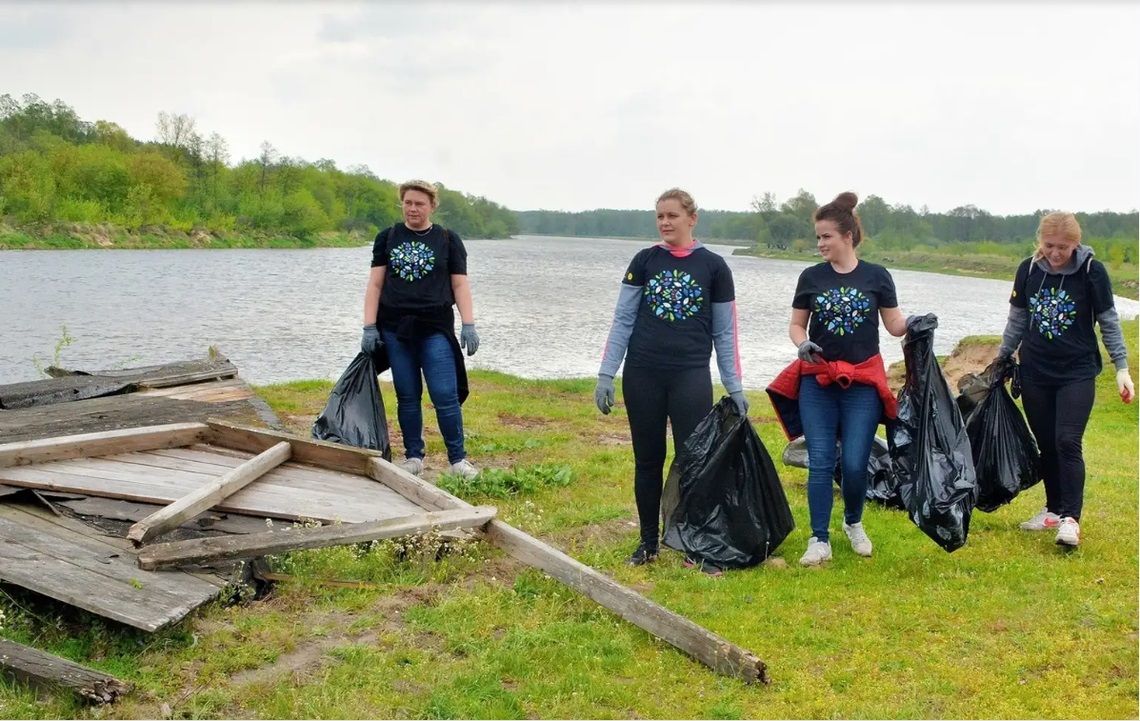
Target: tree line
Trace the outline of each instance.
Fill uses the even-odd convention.
[[[309,241],[327,232],[370,234],[401,219],[396,183],[379,177],[363,164],[341,169],[330,159],[311,161],[284,155],[268,142],[262,143],[258,157],[232,163],[227,142],[216,132],[205,134],[188,114],[159,113],[154,141],[138,141],[113,121],[83,121],[71,107],[59,100],[49,103],[32,94],[18,99],[0,94],[0,218],[21,227],[60,223],[109,223],[131,230],[159,229],[287,236]],[[440,206],[434,219],[466,238],[507,237],[518,232],[517,218],[510,210],[487,199],[440,186]]]
[[[160,229],[295,237],[312,243],[324,232],[370,235],[401,218],[396,183],[379,177],[363,164],[341,169],[330,159],[308,160],[284,155],[265,141],[257,157],[232,163],[227,142],[216,132],[205,134],[188,114],[158,113],[155,140],[138,141],[113,121],[83,121],[71,107],[59,100],[49,103],[32,94],[17,98],[0,94],[0,218],[12,226],[33,227],[61,223],[111,224],[131,230]],[[1043,211],[999,217],[969,204],[938,214],[869,195],[857,207],[869,241],[882,250],[925,250],[966,243],[972,252],[1017,256],[1026,252]],[[490,200],[442,187],[437,222],[469,238],[500,238],[520,234],[602,237],[657,237],[653,217],[649,210],[513,211]],[[820,203],[804,189],[781,203],[770,191],[755,197],[750,211],[701,210],[700,237],[753,244],[762,249],[805,251],[814,246],[811,214]],[[1086,239],[1100,257],[1114,264],[1137,263],[1138,213],[1077,212]]]
[[[927,208],[916,209],[904,204],[891,205],[879,196],[867,195],[857,208],[867,239],[883,250],[921,250],[968,242],[973,252],[1020,256],[1032,244],[1040,217],[1050,211],[1042,209],[1026,214],[998,216],[968,204],[943,213],[933,213]],[[715,240],[743,241],[766,249],[803,251],[814,247],[813,211],[820,205],[814,195],[802,189],[794,196],[780,203],[770,191],[754,198],[750,212],[708,210],[700,211],[699,237]],[[656,238],[655,220],[650,210],[601,209],[581,212],[545,211],[518,212],[520,234]],[[1100,212],[1076,212],[1086,242],[1093,246],[1099,256],[1115,264],[1136,263],[1139,221],[1138,213]]]

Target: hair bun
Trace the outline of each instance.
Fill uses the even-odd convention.
[[[859,202],[858,197],[854,192],[847,191],[839,194],[832,202],[833,205],[841,209],[849,211],[853,211]]]

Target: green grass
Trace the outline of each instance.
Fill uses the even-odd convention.
[[[950,244],[944,248],[908,251],[876,248],[872,245],[860,248],[860,257],[893,268],[931,272],[943,274],[987,278],[1012,282],[1018,266],[1024,257],[965,251]],[[1138,268],[1135,263],[1111,264],[1102,258],[1112,282],[1114,294],[1133,299],[1140,297],[1140,284],[1138,280]],[[818,262],[820,257],[811,251],[780,250],[754,247],[747,249],[736,249],[733,254],[813,262]]]
[[[864,521],[875,543],[875,558],[862,560],[840,541],[828,568],[803,570],[796,562],[808,539],[804,470],[778,465],[798,526],[777,553],[787,564],[768,564],[715,579],[682,567],[680,554],[666,550],[650,568],[623,565],[637,541],[628,425],[622,405],[604,417],[592,406],[592,379],[535,381],[475,370],[464,417],[475,461],[498,480],[486,489],[456,487],[475,502],[494,502],[505,519],[753,652],[768,663],[772,685],[752,687],[719,675],[562,585],[480,543],[443,549],[439,537],[320,550],[273,558],[276,569],[294,575],[268,599],[234,606],[213,603],[176,628],[156,635],[142,634],[11,589],[0,601],[7,616],[2,634],[119,675],[138,686],[139,691],[110,709],[88,710],[61,696],[0,685],[0,717],[159,717],[166,702],[176,717],[611,718],[615,717],[772,718],[881,717],[885,718],[1138,717],[1137,406],[1119,403],[1110,371],[1098,378],[1098,399],[1085,441],[1088,476],[1082,547],[1063,553],[1048,535],[1021,532],[1016,525],[1043,505],[1039,486],[992,514],[974,513],[967,546],[947,555],[900,513],[869,505]],[[306,432],[332,385],[324,381],[283,384],[258,390],[295,429]],[[750,392],[753,420],[774,457],[785,445],[763,392]],[[428,467],[443,467],[443,442],[428,422]],[[1137,322],[1123,324],[1136,368]],[[328,579],[365,581],[360,588],[336,587]],[[398,447],[394,402],[388,402],[389,423]],[[554,480],[565,468],[570,481]]]

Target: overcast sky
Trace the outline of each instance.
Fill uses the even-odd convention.
[[[423,177],[519,209],[647,208],[670,185],[688,188],[704,208],[743,210],[765,190],[784,200],[803,187],[822,201],[846,189],[941,212],[968,203],[1001,215],[1047,208],[1126,211],[1140,206],[1140,8],[1129,3],[897,4],[653,3],[261,4],[89,3],[0,4],[0,93],[62,99],[87,120],[112,119],[137,138],[153,139],[158,112],[187,113],[205,136],[215,131],[228,141],[233,161],[254,157],[266,139],[285,155],[367,165],[382,178]]]

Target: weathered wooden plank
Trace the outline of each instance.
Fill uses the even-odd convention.
[[[178,398],[186,400],[206,400],[215,396],[224,399],[225,394],[233,392],[241,395],[232,399],[238,400],[252,395],[252,389],[242,380],[237,377],[219,381],[207,381],[191,385],[171,386],[160,388],[146,388],[142,390],[136,391],[136,395],[143,397],[159,397]]]
[[[5,639],[0,639],[0,667],[10,676],[25,683],[52,688],[60,688],[72,692],[87,702],[100,703],[110,703],[131,690],[131,685],[116,678],[54,655]]]
[[[50,369],[51,378],[0,386],[0,409],[19,409],[44,406],[129,393],[141,387],[157,388],[193,384],[204,381],[233,378],[237,375],[237,368],[225,359],[195,360],[142,368],[92,372],[68,371],[54,367]]]
[[[205,538],[153,545],[142,550],[138,558],[139,567],[148,570],[201,562],[247,558],[299,550],[365,542],[439,530],[480,527],[487,524],[497,514],[494,507],[479,506],[466,509],[420,513],[416,515],[358,524],[345,524],[311,528],[286,529],[242,536]]]
[[[149,485],[168,485],[185,495],[196,488],[210,483],[227,470],[217,465],[130,453],[94,457],[90,459],[72,459],[54,464],[54,469],[79,475],[84,472],[93,477],[136,481]],[[283,470],[278,467],[266,473],[249,492],[260,497],[261,493],[278,494],[291,494],[300,488],[309,493],[339,497],[354,488],[369,487],[367,481],[357,475],[308,467],[315,470],[305,473],[289,468]]]
[[[169,468],[216,474],[237,466],[251,458],[253,454],[217,446],[199,445],[194,447],[185,447],[116,455],[113,459],[159,468]],[[298,485],[306,487],[321,488],[337,494],[343,494],[346,486],[357,488],[365,476],[289,461],[274,469],[258,483],[269,482],[281,485]],[[417,506],[396,493],[395,495],[412,509]]]
[[[121,468],[111,469],[65,467],[61,469],[37,465],[0,470],[0,481],[10,485],[67,492],[77,492],[109,498],[167,505],[206,483],[207,475],[167,471],[163,475],[138,473],[126,476]],[[266,485],[261,481],[220,502],[219,510],[290,520],[363,521],[403,514],[388,512],[392,497],[381,496],[372,489],[357,489],[371,492],[368,499],[352,498],[352,487],[338,495],[298,487],[288,488]]]
[[[24,409],[106,396],[129,392],[135,388],[134,384],[120,379],[96,376],[71,376],[64,378],[53,378],[5,385],[0,387],[0,409],[7,410]]]
[[[237,368],[221,354],[213,353],[211,357],[129,368],[109,369],[94,371],[69,370],[52,366],[47,369],[48,374],[54,377],[81,376],[101,376],[129,380],[133,382],[151,382],[156,380],[174,378],[184,378],[187,384],[199,376],[226,378],[237,374]]]
[[[202,439],[208,432],[207,426],[199,423],[181,423],[175,424],[90,433],[0,444],[0,468],[79,457],[103,455],[156,448],[189,445]]]
[[[10,442],[58,436],[63,428],[69,433],[87,433],[186,422],[203,422],[208,418],[226,418],[245,423],[276,422],[272,414],[256,396],[244,401],[213,403],[157,397],[147,397],[132,393],[0,413],[0,442]]]
[[[484,536],[516,559],[543,571],[658,638],[666,641],[719,673],[749,682],[768,682],[766,666],[757,656],[627,588],[549,545],[499,520],[493,520],[485,529]],[[426,508],[447,509],[470,507],[466,502],[381,459],[370,459],[369,475]]]
[[[392,490],[365,477],[343,474],[334,481],[321,482],[292,478],[276,478],[276,469],[218,504],[217,510],[279,519],[360,522],[406,515],[421,508]],[[50,464],[41,464],[0,469],[0,483],[24,487],[85,494],[131,501],[162,504],[171,503],[216,479],[218,473],[211,468],[210,475],[180,470],[159,469],[116,461],[117,455],[95,458],[72,459]]]
[[[81,515],[130,522],[138,521],[161,509],[163,505],[95,497],[94,496],[68,500],[58,501],[57,505],[63,506]],[[197,530],[208,530],[234,534],[258,533],[267,529],[265,518],[236,514],[228,514],[216,511],[209,511],[183,524],[181,528]]]
[[[165,468],[217,475],[237,467],[252,458],[253,454],[210,446],[214,451],[194,451],[188,448],[178,448],[117,455],[109,458],[117,461],[155,468]],[[322,488],[339,493],[343,492],[345,483],[355,484],[360,482],[361,476],[308,465],[286,462],[269,472],[262,480],[284,485],[290,485],[297,482],[307,487]],[[223,454],[217,451],[229,451]]]
[[[289,442],[280,442],[261,454],[224,474],[214,482],[199,488],[152,515],[134,524],[128,532],[127,538],[135,544],[140,545],[161,534],[180,525],[187,520],[210,508],[290,458],[291,448]]]
[[[112,539],[76,520],[49,515],[47,511],[6,504],[0,508],[0,523],[4,531],[2,537],[12,545],[22,545],[25,551],[16,550],[4,557],[27,559],[42,554],[63,561],[74,570],[99,577],[89,582],[99,587],[118,590],[110,596],[125,594],[123,589],[129,589],[129,595],[138,596],[139,604],[162,607],[180,603],[186,595],[196,593],[202,586],[197,580],[185,574],[163,575],[140,572],[133,562],[136,555],[129,543],[118,544]]]
[[[310,439],[303,439],[288,434],[210,419],[206,422],[210,429],[205,442],[217,445],[258,453],[281,441],[289,441],[293,448],[293,460],[335,470],[362,475],[367,473],[368,459],[383,457],[380,452],[368,449],[351,448],[340,444]]]
[[[504,523],[494,521],[486,528],[486,535],[492,542],[518,560],[540,569],[653,635],[666,641],[720,673],[749,682],[767,682],[766,665],[755,655],[718,635],[640,595],[554,548]]]
[[[140,388],[159,388],[188,385],[209,381],[235,377],[238,370],[230,364],[229,370],[206,370],[195,372],[174,373],[163,375],[156,374],[148,376],[137,381]]]
[[[357,505],[372,502],[392,505],[393,509],[406,508],[413,510],[419,508],[398,494],[359,475],[291,463],[287,463],[268,472],[254,484],[225,499],[219,507],[239,512],[244,508],[299,508],[300,497],[305,496],[310,504],[331,508],[344,508],[352,516],[326,519],[348,521],[375,520],[375,518],[360,518]],[[214,481],[225,469],[220,466],[154,456],[160,465],[149,466],[139,462],[141,455],[132,453],[104,457],[66,460],[44,470],[58,470],[66,473],[85,474],[110,480],[129,480],[150,486],[171,488],[174,500],[200,486]],[[0,469],[0,478],[19,479],[19,475]],[[381,517],[392,517],[401,513],[386,513]]]
[[[138,570],[134,554],[105,542],[90,529],[68,528],[62,519],[43,519],[10,504],[0,504],[0,579],[122,623],[152,632],[178,620],[219,593],[221,586],[185,573],[164,574]]]

